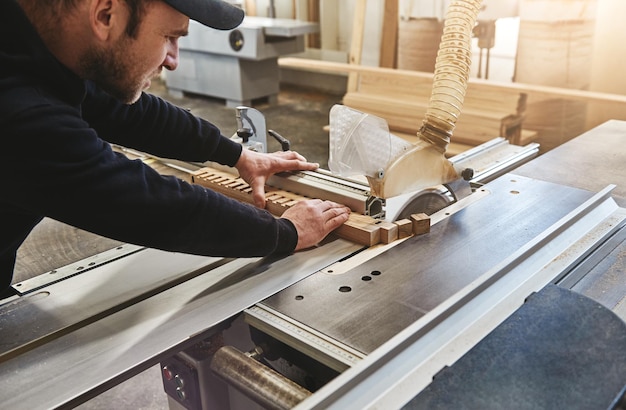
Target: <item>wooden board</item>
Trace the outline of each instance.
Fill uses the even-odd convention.
[[[396,58],[398,31],[399,9],[399,0],[385,0],[381,44],[380,51],[379,66],[382,67],[394,68],[396,65]]]
[[[421,126],[430,102],[433,86],[433,76],[418,76],[398,75],[401,71],[391,73],[384,71],[360,73],[358,89],[347,93],[342,103],[355,109],[381,117],[387,121],[392,132],[416,133]],[[457,143],[475,146],[498,137],[516,140],[520,139],[523,116],[526,106],[526,96],[522,93],[503,93],[482,89],[471,83],[467,89],[461,114],[457,122],[452,140]]]
[[[522,83],[504,83],[481,79],[470,78],[468,84],[468,90],[476,85],[482,92],[492,92],[500,94],[513,94],[518,97],[522,93],[527,94],[533,101],[554,98],[562,98],[575,101],[591,102],[626,105],[626,96],[622,95],[571,89]],[[432,80],[433,73],[427,73],[385,68],[374,67],[290,57],[278,58],[279,66],[294,69],[308,70],[316,72],[339,73],[349,73],[353,72],[379,74],[388,74],[390,78],[396,77],[403,78],[408,78],[412,77]]]
[[[357,0],[355,7],[355,12],[353,20],[352,36],[349,59],[349,63],[355,65],[360,65],[362,54],[365,18],[367,6],[367,0]],[[350,71],[347,87],[348,90],[356,90],[358,86],[358,74]]]
[[[421,100],[398,97],[387,93],[374,94],[359,92],[352,92],[345,95],[343,100],[344,104],[357,110],[381,117],[387,121],[391,132],[416,133],[421,126],[428,106],[428,99]],[[503,137],[511,139],[518,138],[521,131],[522,117],[514,114],[482,109],[477,106],[469,106],[465,105],[457,123],[452,140],[458,143],[472,145],[478,145],[497,137]]]
[[[191,182],[211,189],[222,194],[242,202],[253,204],[252,191],[251,187],[241,178],[228,172],[206,167],[192,173]],[[333,232],[337,236],[365,246],[372,246],[381,242],[381,227],[378,220],[368,216],[352,213],[346,223]],[[266,209],[275,216],[280,216],[289,208],[298,202],[310,198],[272,187],[266,185]]]

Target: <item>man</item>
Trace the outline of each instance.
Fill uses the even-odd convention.
[[[305,201],[286,211],[282,218],[275,218],[264,210],[264,183],[270,175],[279,171],[317,168],[295,152],[262,154],[242,149],[209,123],[156,97],[143,92],[162,69],[175,70],[178,64],[178,38],[187,34],[189,17],[216,29],[232,29],[241,22],[244,12],[220,0],[1,0],[0,8],[0,173],[2,192],[0,199],[0,293],[10,285],[17,249],[35,225],[45,216],[117,240],[165,250],[212,256],[247,257],[290,252],[313,246],[348,219],[349,209],[339,204],[317,200]],[[108,143],[115,143],[165,157],[191,161],[214,161],[237,168],[240,174],[252,187],[257,208],[237,202],[207,189],[159,174],[139,161],[132,161],[112,151]]]

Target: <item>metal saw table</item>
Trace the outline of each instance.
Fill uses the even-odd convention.
[[[526,297],[554,284],[581,292],[625,318],[626,280],[624,276],[625,237],[624,182],[626,151],[619,149],[626,139],[626,122],[611,121],[483,186],[468,197],[432,215],[431,233],[368,249],[340,239],[330,238],[318,247],[280,259],[229,259],[196,257],[124,245],[123,255],[93,256],[83,261],[81,272],[56,272],[70,279],[50,281],[37,278],[19,283],[19,295],[0,303],[0,374],[6,382],[0,385],[0,397],[7,408],[51,408],[75,406],[138,373],[240,323],[288,346],[338,373],[297,408],[400,408],[429,386],[434,375],[455,363],[522,306]],[[615,351],[616,359],[624,352]]]
[[[370,258],[364,257],[347,268],[334,266],[322,274],[311,276],[247,310],[250,323],[277,338],[312,354],[332,366],[335,359],[350,368],[304,403],[302,408],[398,408],[431,383],[431,377],[460,358],[468,344],[476,343],[524,302],[527,297],[550,283],[557,283],[596,300],[626,319],[626,238],[624,200],[626,173],[626,151],[611,147],[621,147],[626,140],[626,122],[611,121],[484,186],[489,195],[457,211],[451,207],[440,211],[441,222],[435,223],[429,235],[414,238]],[[598,359],[614,354],[611,366],[618,366],[617,381],[626,380],[626,346],[618,344],[615,352],[602,351]],[[327,335],[332,341],[300,336],[308,331]],[[467,307],[478,300],[485,304],[477,314]],[[589,195],[604,190],[610,204]],[[513,280],[517,270],[520,282],[503,285],[498,282]],[[588,372],[597,376],[607,369],[600,367]],[[604,215],[593,221],[588,218],[597,211]],[[357,353],[346,358],[340,351]],[[573,406],[577,404],[563,400],[560,404]],[[453,305],[455,299],[461,304],[458,310]],[[605,188],[612,183],[618,187]]]

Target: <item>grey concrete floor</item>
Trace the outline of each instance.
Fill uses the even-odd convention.
[[[109,410],[113,409],[120,410],[154,410],[169,409],[168,400],[162,384],[160,373],[160,366],[156,365],[121,384],[116,386],[91,400],[90,400],[75,408],[86,410]]]

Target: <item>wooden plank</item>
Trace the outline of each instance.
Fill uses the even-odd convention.
[[[220,171],[206,166],[190,174],[191,182],[211,189],[222,194],[245,203],[253,204],[252,191],[249,185],[238,176],[225,171]],[[365,246],[372,246],[381,242],[381,228],[376,219],[368,216],[352,213],[346,223],[333,232],[337,236]],[[285,211],[298,202],[309,198],[272,187],[266,185],[266,209],[275,216],[281,216]]]
[[[308,21],[320,24],[320,7],[319,0],[307,0],[307,7]],[[307,36],[307,46],[310,48],[321,49],[321,38],[319,33],[312,33]],[[294,3],[294,12],[296,8]]]
[[[443,32],[444,22],[434,17],[428,18],[423,17],[419,18],[404,18],[400,19],[398,28],[397,67],[406,70],[428,72],[432,73],[435,71],[436,59]]]
[[[379,67],[385,67],[392,68],[396,67],[398,30],[399,8],[399,0],[385,0],[383,20],[382,34],[380,50]]]
[[[360,73],[359,86],[357,92],[385,96],[407,102],[412,100],[426,106],[430,99],[433,87],[433,77],[420,77],[400,75],[385,73]],[[469,85],[466,93],[464,106],[475,107],[485,111],[501,114],[523,114],[525,106],[525,98],[519,93],[503,93],[485,89],[480,85]]]
[[[426,113],[426,105],[413,101],[408,102],[400,101],[382,96],[368,95],[360,93],[348,93],[344,98],[344,104],[360,111],[372,114],[382,118],[388,122],[391,132],[416,133],[421,125]],[[466,107],[457,121],[453,138],[454,142],[477,145],[497,137],[504,136],[502,130],[508,127],[510,114],[497,116],[496,113],[475,110]]]
[[[402,99],[392,95],[380,95],[357,92],[347,93],[344,99],[344,104],[351,105],[347,102],[360,106],[367,105],[371,105],[374,110],[391,113],[391,119],[396,118],[401,122],[407,117],[416,117],[416,113],[420,120],[419,123],[421,126],[421,120],[428,107],[428,100],[412,100]],[[464,105],[460,118],[464,116],[471,117],[481,117],[480,123],[484,123],[484,121],[492,121],[494,125],[498,125],[504,120],[515,114],[508,112],[503,112],[482,109],[480,106]]]
[[[433,85],[433,75],[407,75],[401,70],[376,70],[359,73],[359,81],[356,90],[347,92],[343,100],[343,104],[364,112],[379,116],[387,121],[391,132],[416,133],[421,126],[430,102]],[[475,146],[498,137],[503,137],[519,141],[525,107],[526,96],[521,93],[501,93],[488,90],[484,91],[481,86],[471,85],[467,89],[462,114],[455,124],[455,131],[452,139],[456,143]]]
[[[626,107],[626,96],[615,94],[570,89],[522,83],[504,83],[474,78],[469,78],[468,87],[479,84],[482,90],[505,93],[526,94],[534,101],[538,99],[560,98],[577,101],[622,104]],[[295,58],[291,57],[279,58],[279,66],[323,72],[348,73],[352,72],[389,73],[392,77],[394,75],[432,78],[432,74],[427,73],[376,67],[372,67],[333,62]]]
[[[355,7],[355,10],[353,22],[353,26],[349,59],[349,64],[354,65],[360,65],[362,53],[364,32],[365,19],[367,4],[367,0],[357,0]],[[349,72],[347,91],[354,91],[358,88],[359,74],[356,72]]]
[[[257,16],[256,0],[245,0],[245,11],[247,16]]]

